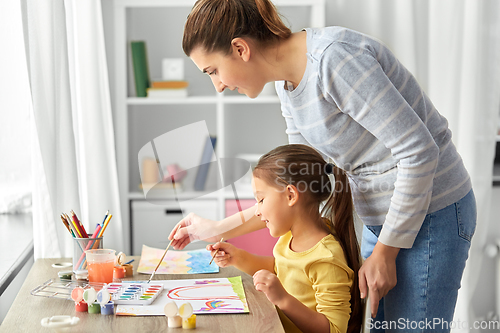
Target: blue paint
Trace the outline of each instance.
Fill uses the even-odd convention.
[[[187,273],[190,274],[211,273],[215,273],[219,272],[219,267],[215,263],[209,264],[212,258],[209,251],[203,250],[189,252],[190,258],[186,260],[188,262],[187,266],[191,268]]]
[[[114,313],[114,303],[113,301],[109,301],[108,303],[103,306],[102,304],[101,307],[101,314],[104,315],[113,315]]]

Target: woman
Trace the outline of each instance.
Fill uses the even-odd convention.
[[[453,143],[446,119],[440,115],[412,75],[383,44],[366,35],[340,27],[309,29],[293,33],[282,23],[272,3],[267,0],[200,0],[194,6],[185,25],[183,48],[199,69],[210,76],[217,91],[236,90],[252,98],[257,97],[266,82],[275,81],[287,127],[289,142],[310,145],[345,171],[350,179],[355,208],[362,221],[378,239],[359,272],[359,286],[362,298],[370,294],[372,317],[381,309],[371,327],[394,329],[408,332],[419,328],[424,331],[449,331],[458,291],[476,221],[475,201],[469,176]],[[258,219],[252,218],[253,208],[240,214],[211,224],[196,215],[190,215],[181,221],[168,238],[175,237],[174,247],[183,248],[191,238],[216,239],[215,233],[223,234],[225,239],[264,227]],[[437,328],[420,324],[439,320],[443,324]],[[383,310],[378,305],[383,296]]]

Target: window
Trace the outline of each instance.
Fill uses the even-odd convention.
[[[22,26],[20,1],[7,1],[2,3],[2,10],[0,10],[0,39],[2,43],[2,50],[0,57],[0,106],[0,213],[6,213],[23,212],[29,210],[31,206],[31,168],[30,145],[30,94]]]

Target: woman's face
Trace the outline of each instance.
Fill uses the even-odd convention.
[[[225,55],[220,52],[206,53],[200,46],[191,52],[190,57],[199,69],[204,73],[209,75],[216,90],[220,93],[227,88],[231,90],[237,90],[240,94],[244,94],[251,98],[257,97],[262,90],[265,83],[256,70],[252,68],[252,64],[246,56],[243,49],[243,51],[237,47],[233,47],[233,52],[229,55]]]

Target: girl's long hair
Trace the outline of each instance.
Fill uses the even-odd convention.
[[[238,37],[249,37],[262,46],[274,43],[287,38],[291,35],[291,31],[282,21],[274,5],[268,0],[198,0],[193,7],[185,24],[182,46],[186,55],[189,57],[194,48],[201,47],[206,53],[221,52],[225,55],[231,54],[231,41]]]
[[[354,271],[354,280],[351,289],[351,312],[347,332],[360,332],[363,310],[360,296],[358,274],[361,263],[359,247],[354,227],[353,204],[349,181],[344,171],[332,164],[327,163],[319,153],[311,147],[300,144],[291,144],[278,147],[261,157],[253,172],[254,176],[263,180],[271,186],[282,187],[289,185],[294,185],[300,193],[304,195],[307,204],[311,209],[311,216],[318,215],[318,221],[320,216],[326,217],[324,221],[326,226],[339,242],[344,252],[348,266]],[[328,174],[333,174],[335,179],[333,188]],[[324,206],[320,212],[319,207],[322,202]]]

